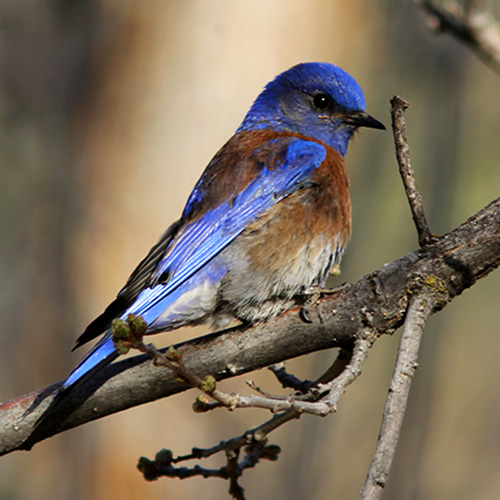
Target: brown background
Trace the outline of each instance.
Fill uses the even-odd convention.
[[[349,71],[365,89],[369,112],[389,125],[389,99],[397,92],[412,103],[407,115],[414,164],[433,232],[445,233],[500,194],[500,77],[484,66],[472,53],[447,36],[435,37],[427,30],[421,13],[411,1],[241,0],[150,0],[143,2],[92,1],[60,2],[5,0],[0,7],[0,400],[4,401],[64,378],[83,353],[70,353],[71,345],[87,323],[107,304],[164,228],[178,216],[191,189],[210,158],[237,127],[251,103],[268,80],[299,61],[331,61]],[[500,362],[500,280],[496,272],[429,321],[402,437],[385,499],[497,499],[500,488]],[[190,408],[193,392],[104,419],[38,444],[31,453],[18,452],[0,460],[0,498],[5,499],[225,499],[226,484],[218,480],[163,480],[146,484],[134,467],[140,455],[152,456],[163,446],[183,455],[193,446],[210,446],[263,420],[267,415],[256,410],[195,415]],[[283,449],[281,459],[248,472],[242,482],[251,498],[300,499],[357,498],[373,452],[397,342],[396,336],[378,341],[361,378],[346,394],[337,414],[324,420],[307,416],[271,436]],[[343,264],[343,274],[331,284],[352,280],[417,247],[416,237],[396,168],[391,133],[363,130],[352,143],[348,157],[354,208],[354,235]],[[324,352],[289,364],[301,376],[314,378],[334,354]],[[155,338],[160,346],[194,334],[189,331]],[[273,391],[277,386],[265,371],[251,377]],[[241,380],[223,383],[223,390],[246,390]]]

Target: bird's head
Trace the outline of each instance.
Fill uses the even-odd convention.
[[[237,131],[268,129],[298,133],[321,141],[333,147],[345,157],[349,141],[356,129],[363,126],[380,129],[386,129],[383,124],[365,112],[366,104],[363,92],[356,80],[339,67],[328,63],[303,63],[295,66],[281,74],[268,84],[256,100]]]

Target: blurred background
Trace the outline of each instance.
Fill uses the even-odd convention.
[[[179,216],[188,194],[213,154],[233,133],[255,97],[272,77],[300,61],[329,61],[341,66],[357,79],[365,91],[369,112],[390,126],[389,99],[397,93],[412,103],[407,115],[413,162],[433,233],[447,233],[500,194],[500,76],[481,63],[473,53],[448,36],[436,36],[427,28],[424,15],[411,1],[323,0],[150,0],[143,2],[103,0],[51,1],[3,0],[0,4],[0,396],[2,402],[65,378],[84,353],[70,353],[74,340],[113,297],[165,227]],[[497,499],[500,488],[500,306],[500,274],[487,277],[433,318],[426,329],[405,423],[385,499]],[[269,417],[257,410],[195,415],[191,410],[194,391],[115,415],[40,443],[30,452],[17,452],[0,459],[0,499],[226,499],[227,484],[219,479],[161,480],[147,484],[135,467],[141,454],[152,458],[162,446],[184,455],[194,446],[205,447],[236,435]],[[271,435],[271,441],[283,447],[278,463],[264,463],[246,473],[242,481],[249,499],[357,499],[374,450],[398,340],[398,334],[378,340],[361,377],[347,392],[336,415],[323,419],[306,416]],[[354,234],[336,284],[354,280],[417,247],[417,239],[395,163],[392,134],[363,129],[351,144],[348,161],[352,185]],[[300,376],[315,378],[336,354],[328,351],[293,361],[288,367]],[[278,384],[264,371],[247,376],[273,393]],[[192,336],[193,330],[154,338],[160,346]],[[224,382],[223,390],[246,391],[242,379]],[[490,11],[499,18],[500,6],[491,0]],[[216,467],[223,463],[216,459],[206,465]]]

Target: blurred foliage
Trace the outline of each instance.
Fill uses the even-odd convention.
[[[299,61],[325,60],[338,64],[355,76],[365,90],[369,112],[389,125],[389,98],[397,93],[412,103],[407,116],[413,162],[433,232],[447,232],[499,195],[500,121],[499,78],[458,42],[446,36],[436,37],[426,28],[424,16],[411,1],[255,0],[251,1],[215,0],[126,2],[82,0],[77,2],[4,0],[0,5],[0,263],[1,297],[0,399],[5,400],[64,378],[83,353],[69,353],[72,343],[86,325],[107,304],[163,229],[179,215],[186,197],[212,155],[234,131],[254,98],[269,79]],[[499,427],[500,280],[496,272],[432,319],[426,331],[409,409],[385,499],[497,499],[500,488]],[[207,447],[241,432],[268,416],[256,410],[196,415],[191,410],[192,392],[92,423],[37,445],[33,451],[2,458],[0,493],[1,499],[109,499],[225,498],[226,483],[200,480],[144,482],[134,466],[141,455],[153,456],[164,445],[183,455],[193,446]],[[242,482],[251,498],[301,499],[357,498],[373,452],[397,342],[396,336],[377,341],[361,379],[348,391],[335,416],[325,419],[305,417],[271,436],[283,449],[280,460],[248,472]],[[348,157],[354,210],[354,234],[343,264],[343,274],[331,284],[350,281],[416,248],[417,240],[397,171],[391,135],[365,130],[353,140]],[[298,375],[313,378],[334,354],[328,352],[293,361],[289,365]],[[273,378],[265,372],[251,374],[258,384],[274,391]],[[154,338],[164,345],[194,334],[192,330]],[[224,389],[245,391],[242,380],[225,382]],[[498,5],[491,3],[492,12],[499,16]]]

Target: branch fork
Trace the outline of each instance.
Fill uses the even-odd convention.
[[[280,448],[267,442],[268,436],[274,430],[305,413],[321,416],[333,413],[346,389],[360,374],[372,343],[384,333],[391,333],[404,324],[398,356],[384,415],[378,443],[361,498],[367,500],[379,499],[387,479],[398,439],[412,377],[417,366],[418,346],[427,317],[500,265],[500,199],[493,202],[452,232],[440,238],[431,236],[411,167],[404,122],[405,101],[397,97],[393,99],[393,124],[398,162],[422,248],[430,251],[412,253],[386,265],[355,283],[343,285],[332,294],[312,298],[310,323],[299,315],[300,307],[264,324],[239,327],[192,340],[166,351],[158,351],[153,345],[142,342],[146,326],[141,317],[130,317],[115,326],[115,343],[121,353],[135,347],[151,357],[154,363],[146,363],[143,356],[134,357],[110,365],[97,376],[77,389],[61,410],[59,419],[52,420],[50,428],[35,435],[34,424],[54,398],[58,384],[0,405],[0,455],[19,449],[27,449],[47,437],[103,416],[193,387],[202,391],[193,404],[194,411],[203,412],[223,407],[232,410],[245,407],[265,408],[273,414],[267,421],[211,448],[203,449],[194,448],[189,455],[174,458],[173,453],[161,450],[155,460],[141,458],[139,467],[147,479],[154,479],[163,474],[172,477],[218,477],[228,480],[230,494],[235,498],[245,498],[238,481],[243,471],[263,459],[276,460]],[[217,381],[270,365],[279,385],[294,392],[284,396],[273,395],[251,382],[247,385],[257,393],[247,396],[224,393],[217,388]],[[280,361],[331,347],[340,348],[336,359],[318,380],[301,380],[288,372]],[[188,460],[200,460],[218,453],[224,454],[226,465],[216,471],[196,465],[190,468],[176,466]],[[166,366],[172,373],[163,374],[151,365]]]
[[[246,468],[253,467],[262,459],[277,460],[280,450],[277,445],[267,445],[267,437],[270,432],[305,413],[318,416],[325,416],[336,411],[337,405],[348,385],[359,377],[371,344],[369,339],[377,336],[372,327],[360,332],[351,349],[341,349],[333,365],[314,382],[301,380],[287,372],[283,364],[271,366],[270,369],[284,388],[292,388],[295,392],[286,396],[273,395],[249,381],[247,385],[258,394],[244,396],[234,393],[227,394],[217,388],[215,376],[209,375],[202,378],[186,368],[181,354],[171,347],[164,355],[152,344],[144,344],[143,338],[148,326],[141,317],[130,315],[126,321],[115,320],[112,327],[113,337],[117,350],[123,353],[133,348],[149,355],[156,366],[163,366],[173,371],[179,381],[202,391],[193,404],[193,410],[200,413],[224,407],[231,411],[240,408],[260,408],[269,410],[275,415],[263,424],[237,437],[209,449],[193,449],[190,455],[175,458],[170,450],[160,450],[153,461],[142,456],[137,466],[147,480],[154,480],[162,476],[184,478],[196,476],[221,478],[229,481],[229,493],[233,498],[244,499],[244,491],[237,481]],[[408,289],[409,303],[392,381],[387,400],[377,446],[361,495],[360,500],[378,500],[385,486],[396,448],[408,397],[411,380],[417,365],[417,355],[424,326],[435,305],[442,299],[437,281],[416,276],[410,279]],[[431,234],[411,163],[404,114],[409,104],[397,95],[391,101],[392,126],[399,169],[420,243],[423,249],[436,242],[437,238]],[[207,469],[197,464],[193,468],[175,466],[187,460],[206,458],[222,451],[226,458],[226,465],[217,470]],[[322,294],[315,290],[308,305],[313,307]],[[303,305],[300,315],[306,324],[312,321]],[[245,457],[239,462],[241,448],[245,448]]]

